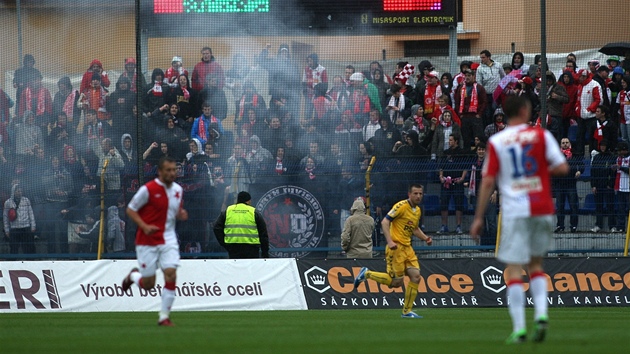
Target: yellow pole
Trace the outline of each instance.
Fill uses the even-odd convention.
[[[101,185],[100,196],[101,201],[100,202],[100,222],[98,243],[97,260],[101,260],[101,255],[103,251],[103,237],[105,217],[105,186],[104,179],[105,173],[109,162],[109,158],[104,161],[103,167],[101,173],[101,177],[100,181]]]
[[[371,201],[370,197],[371,185],[370,177],[376,158],[376,156],[372,156],[371,158],[365,174],[365,179],[366,183],[365,190],[366,203],[365,201],[366,207],[366,214],[370,216],[370,205]]]
[[[630,211],[628,217],[627,221],[626,238],[624,250],[624,256],[628,256],[628,251],[630,239]]]
[[[497,222],[497,231],[495,249],[495,258],[498,254],[498,250],[500,242],[501,229],[501,225],[502,215],[500,211],[499,212]]]

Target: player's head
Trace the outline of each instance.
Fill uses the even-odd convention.
[[[158,165],[158,176],[159,180],[169,186],[175,179],[177,174],[177,170],[176,161],[173,157],[168,156],[164,156],[159,159]]]
[[[508,123],[513,124],[525,123],[529,121],[531,116],[531,104],[530,100],[523,96],[509,96],[506,100],[503,106],[503,110],[508,121]]]
[[[424,189],[423,185],[416,183],[409,185],[408,194],[409,200],[413,205],[414,206],[418,205],[422,202],[423,194],[423,189]]]

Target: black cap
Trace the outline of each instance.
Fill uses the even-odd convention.
[[[251,196],[248,192],[244,191],[242,191],[238,193],[237,199],[237,203],[246,203],[246,202],[251,200]]]

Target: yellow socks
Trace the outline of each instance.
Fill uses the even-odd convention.
[[[407,313],[411,312],[416,297],[418,292],[418,285],[417,283],[409,282],[405,290],[405,294],[403,310],[403,314],[407,314]]]

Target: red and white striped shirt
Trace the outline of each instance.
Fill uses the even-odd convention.
[[[158,226],[159,230],[150,235],[146,235],[139,227],[136,234],[136,245],[147,245],[152,246],[164,244],[178,244],[177,236],[175,230],[176,216],[182,205],[183,190],[181,186],[174,182],[167,189],[166,185],[156,178],[142,186],[130,201],[128,206],[131,210],[136,211],[144,222],[150,225]]]
[[[562,153],[556,140],[548,130],[532,127],[526,124],[507,127],[502,131],[491,136],[488,142],[487,155],[483,168],[483,177],[490,176],[495,177],[502,197],[501,209],[503,217],[524,217],[550,215],[554,214],[554,205],[551,190],[551,179],[549,170],[565,162],[566,158]]]

